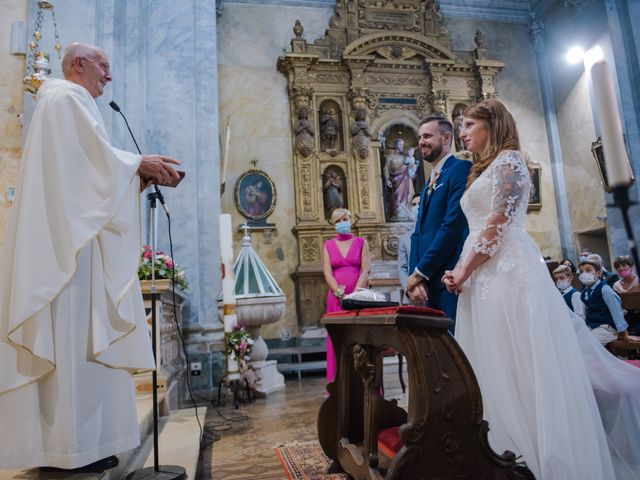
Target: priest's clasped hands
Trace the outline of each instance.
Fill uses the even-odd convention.
[[[180,178],[180,174],[170,165],[181,165],[180,161],[171,157],[153,154],[154,155],[143,155],[142,160],[137,172],[141,179],[141,191],[153,184],[168,184],[173,180]]]

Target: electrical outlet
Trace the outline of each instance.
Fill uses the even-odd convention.
[[[191,362],[190,367],[191,376],[200,376],[202,373],[202,363],[200,362]]]
[[[15,187],[13,186],[9,186],[7,189],[7,201],[9,202],[13,202],[15,197]]]

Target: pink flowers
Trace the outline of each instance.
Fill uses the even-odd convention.
[[[155,252],[155,262],[154,262],[152,246],[146,245],[141,248],[140,262],[138,270],[138,276],[140,280],[148,280],[152,278],[153,273],[156,279],[172,279],[180,289],[184,290],[188,288],[188,282],[184,273],[184,269],[174,262],[170,256],[159,250]]]

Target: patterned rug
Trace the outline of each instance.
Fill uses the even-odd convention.
[[[276,452],[284,470],[288,476],[289,480],[347,480],[349,477],[345,474],[328,474],[326,473],[331,461],[325,454],[317,441],[311,441],[309,442],[297,442],[276,447]]]

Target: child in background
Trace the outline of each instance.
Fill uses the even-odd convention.
[[[580,292],[572,286],[573,274],[571,267],[564,265],[559,265],[553,272],[554,280],[568,307],[579,316],[584,319],[585,315],[584,310],[584,303],[582,302]]]

